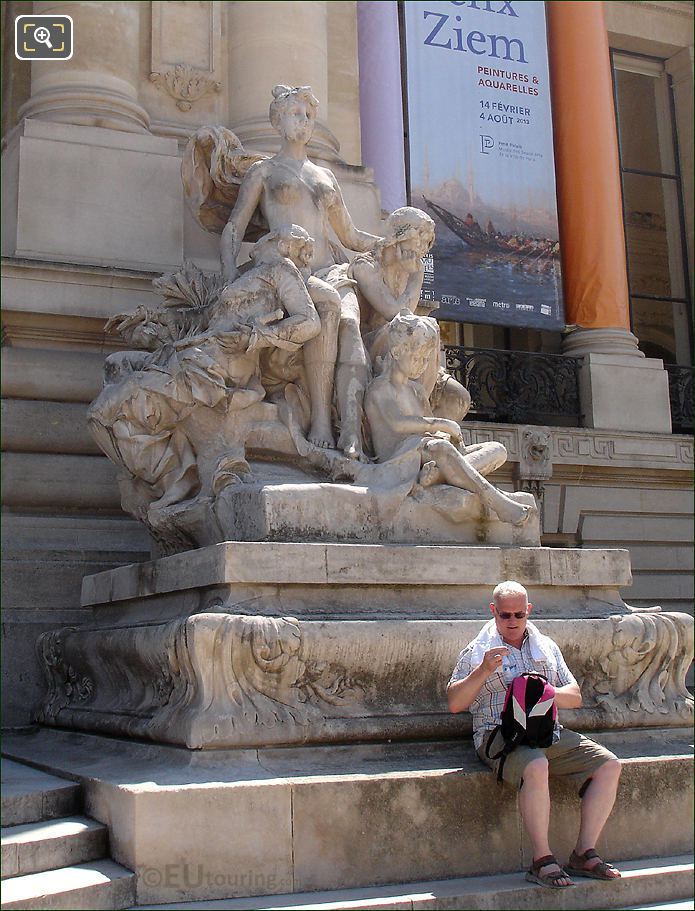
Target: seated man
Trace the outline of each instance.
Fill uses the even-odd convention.
[[[564,888],[573,884],[568,874],[606,880],[620,878],[620,871],[599,857],[595,847],[615,801],[620,770],[619,760],[605,748],[556,722],[552,745],[545,750],[520,745],[507,756],[502,773],[504,782],[519,789],[519,807],[533,850],[533,861],[526,879],[547,887]],[[474,742],[479,758],[494,770],[498,770],[500,759],[488,759],[486,752],[488,740],[493,739],[488,751],[493,757],[502,749],[502,737],[494,732],[499,724],[507,687],[513,678],[523,673],[542,673],[555,688],[555,701],[558,708],[579,708],[582,702],[581,693],[555,642],[542,634],[527,620],[532,608],[525,589],[518,582],[505,581],[495,587],[490,608],[494,617],[461,653],[447,688],[449,710],[455,713],[470,710],[473,716]],[[567,777],[576,784],[581,800],[581,823],[575,848],[564,871],[552,855],[548,839],[550,808],[548,774]]]

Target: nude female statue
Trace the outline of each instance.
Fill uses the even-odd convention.
[[[346,249],[363,252],[370,250],[379,238],[355,228],[345,205],[337,180],[330,170],[315,164],[307,158],[306,149],[313,133],[318,102],[309,87],[290,87],[278,85],[273,90],[273,100],[270,106],[270,122],[282,137],[281,149],[275,156],[255,162],[243,177],[237,199],[221,237],[221,259],[224,278],[231,283],[238,274],[236,261],[245,232],[256,209],[260,209],[271,231],[285,224],[301,225],[314,239],[314,255],[310,265],[312,275],[307,281],[307,289],[321,319],[321,333],[304,345],[304,355],[311,402],[310,442],[325,448],[334,448],[331,418],[333,384],[338,346],[338,329],[341,313],[340,288],[351,288],[344,271],[331,269],[346,259],[328,237],[330,227]],[[348,448],[349,442],[341,437],[341,447]]]

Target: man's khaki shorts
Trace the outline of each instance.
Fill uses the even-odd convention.
[[[582,792],[582,787],[596,770],[607,761],[617,758],[613,753],[597,743],[572,730],[562,727],[560,740],[544,749],[519,746],[508,755],[503,768],[503,782],[520,789],[525,767],[532,760],[544,755],[548,760],[550,776],[567,778],[575,783],[578,790]],[[500,760],[490,760],[485,753],[486,739],[482,745],[477,752],[480,759],[497,773]],[[499,730],[493,738],[490,752],[493,756],[502,749],[503,743]]]

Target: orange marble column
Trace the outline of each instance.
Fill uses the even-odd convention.
[[[553,0],[547,3],[555,152],[566,318],[568,324],[590,329],[613,328],[630,331],[629,302],[616,125],[607,36],[601,1],[595,0]]]

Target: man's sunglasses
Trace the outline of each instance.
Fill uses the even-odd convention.
[[[525,610],[521,612],[504,612],[498,610],[497,613],[500,618],[506,621],[510,620],[513,617],[520,620],[527,616],[527,611]]]

